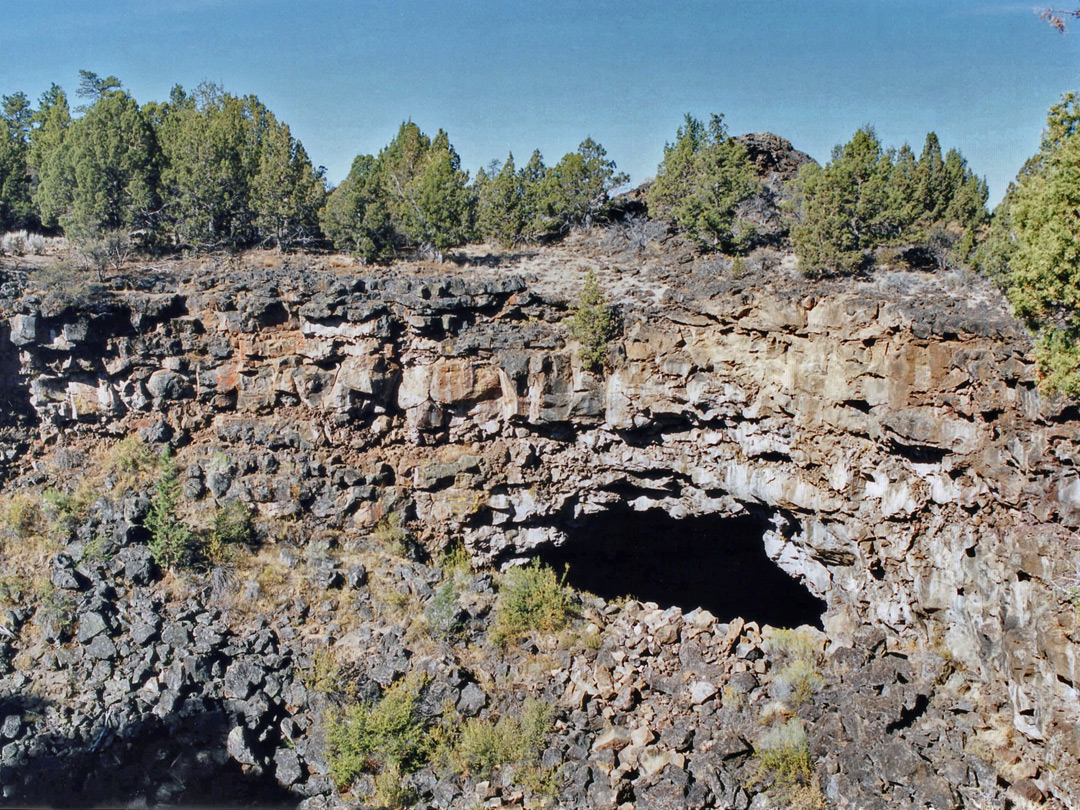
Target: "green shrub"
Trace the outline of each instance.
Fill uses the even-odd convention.
[[[207,558],[213,563],[227,562],[241,546],[249,544],[254,541],[254,527],[252,510],[248,505],[236,500],[229,500],[216,511],[211,531],[207,539],[205,551]]]
[[[757,747],[755,753],[757,767],[753,783],[765,785],[771,791],[782,793],[795,787],[809,785],[815,776],[809,750],[807,736],[801,720],[791,719],[767,732]]]
[[[773,681],[773,695],[793,706],[798,706],[810,700],[824,685],[824,679],[817,668],[822,649],[817,639],[805,632],[792,629],[781,629],[773,632],[766,642],[765,647],[771,654],[776,655],[783,664],[778,670]]]
[[[312,657],[309,665],[301,671],[301,681],[307,690],[329,695],[345,692],[346,684],[342,674],[340,665],[331,650],[326,647],[317,651]]]
[[[530,631],[554,632],[562,628],[569,619],[571,611],[569,594],[563,583],[550,568],[541,565],[538,560],[534,560],[528,565],[510,569],[503,577],[500,587],[500,594],[494,625],[491,632],[492,640],[499,644],[511,643]]]
[[[162,457],[160,474],[145,522],[151,536],[149,547],[154,560],[161,568],[170,568],[180,565],[189,554],[193,538],[192,532],[177,515],[180,492],[180,486],[177,467],[170,451],[166,450]]]
[[[487,779],[498,766],[513,764],[525,769],[536,768],[547,736],[551,729],[552,715],[550,707],[538,701],[530,699],[523,704],[521,717],[503,716],[495,722],[479,719],[470,719],[463,728],[454,750],[454,762],[459,770]]]
[[[363,773],[376,773],[379,792],[386,795],[391,784],[400,784],[401,775],[413,772],[427,762],[434,745],[424,720],[417,712],[416,705],[420,692],[427,682],[424,675],[414,672],[390,687],[379,702],[373,705],[354,704],[346,708],[343,713],[329,717],[326,735],[331,776],[341,789],[347,789]]]
[[[607,302],[594,272],[590,270],[585,276],[584,285],[577,304],[568,320],[568,326],[571,336],[580,342],[579,356],[587,369],[597,371],[603,368],[608,342],[616,338],[619,332],[619,322],[616,312]]]

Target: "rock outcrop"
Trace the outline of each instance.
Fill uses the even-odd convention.
[[[475,565],[503,567],[573,542],[576,525],[627,509],[681,520],[754,518],[767,556],[822,603],[822,684],[801,712],[825,797],[838,807],[979,807],[1006,794],[1070,807],[1080,801],[1074,588],[1080,491],[1076,468],[1080,422],[1075,406],[1040,396],[1026,336],[991,292],[920,274],[884,274],[875,281],[809,283],[791,275],[781,255],[763,252],[749,276],[733,280],[705,261],[672,267],[649,249],[604,253],[585,236],[539,256],[430,275],[278,266],[240,271],[193,269],[134,277],[93,302],[46,306],[18,282],[5,285],[9,343],[17,348],[18,374],[7,368],[0,399],[22,403],[39,442],[9,451],[8,479],[16,489],[48,484],[47,453],[130,434],[176,446],[190,501],[236,499],[252,503],[266,520],[299,521],[313,540],[333,534],[332,548],[350,549],[390,526],[407,525],[429,554],[461,540]],[[763,807],[753,789],[753,714],[777,695],[775,661],[761,649],[769,630],[728,617],[584,599],[602,644],[557,660],[551,680],[532,685],[567,712],[550,760],[563,766],[566,806]],[[327,771],[300,731],[282,743],[286,721],[304,731],[318,725],[318,712],[284,694],[296,656],[289,616],[243,640],[203,601],[178,610],[141,595],[137,530],[129,530],[105,574],[58,562],[59,587],[80,594],[79,654],[11,645],[97,685],[83,703],[156,690],[129,719],[155,712],[166,693],[183,718],[211,713],[228,762],[304,795],[330,795]],[[624,334],[608,346],[605,372],[584,369],[561,323],[582,270],[592,267],[620,310]],[[383,688],[417,662],[399,633],[364,676]],[[443,786],[434,778],[416,789],[437,806],[465,806],[492,787]],[[423,603],[440,581],[436,568],[404,563],[402,589]],[[86,739],[112,727],[81,703],[69,728]],[[449,660],[426,665],[457,692],[476,675]],[[13,662],[0,690],[13,700],[30,678]],[[341,589],[348,570],[328,561],[318,589]],[[4,765],[15,769],[32,746],[4,752]],[[110,576],[137,583],[116,602]],[[163,637],[165,625],[194,634],[174,645]],[[374,649],[370,628],[346,643]],[[352,607],[377,624],[377,612],[360,599]],[[349,632],[337,626],[320,643],[339,641]]]

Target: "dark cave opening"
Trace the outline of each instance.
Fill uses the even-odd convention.
[[[625,507],[582,517],[564,528],[569,536],[564,546],[542,550],[540,559],[561,572],[567,567],[566,584],[610,600],[622,596],[656,603],[662,608],[677,606],[688,612],[697,606],[708,610],[724,623],[736,617],[780,627],[793,627],[806,624],[821,628],[826,604],[775,564],[765,553],[763,536],[772,526],[762,515],[731,516],[713,515],[675,519],[659,508],[639,513]]]

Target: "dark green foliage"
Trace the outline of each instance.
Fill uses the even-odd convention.
[[[536,202],[537,214],[545,230],[566,234],[574,226],[589,227],[606,213],[610,192],[629,181],[628,175],[616,172],[616,162],[607,159],[604,147],[587,137],[574,152],[568,153],[554,166],[547,170],[539,180],[536,189]]]
[[[47,146],[38,169],[37,201],[44,224],[59,223],[67,233],[96,234],[106,230],[142,228],[151,224],[151,213],[155,208],[159,151],[155,133],[132,97],[125,92],[113,89],[104,92],[82,117],[63,129],[58,145],[53,141],[51,149]],[[43,129],[48,128],[56,135],[56,125],[62,126],[64,108],[59,106],[47,115]]]
[[[1016,242],[1007,261],[1010,269],[1007,291],[1016,312],[1038,335],[1037,354],[1049,388],[1063,391],[1074,396],[1080,395],[1080,223],[1076,220],[1080,206],[1080,135],[1071,134],[1060,144],[1044,155],[1040,171],[1023,179],[1008,210],[1010,231]]]
[[[339,786],[346,789],[363,773],[388,773],[393,776],[410,773],[425,764],[434,744],[424,719],[417,711],[417,703],[425,682],[423,676],[414,672],[388,689],[379,702],[373,705],[353,704],[339,714],[329,718],[326,734],[331,775]]]
[[[751,234],[746,231],[736,232],[735,214],[737,205],[754,194],[760,187],[754,168],[741,144],[729,137],[721,115],[712,115],[708,127],[687,113],[674,143],[665,145],[664,156],[648,196],[649,211],[655,216],[669,219],[705,247],[723,250],[737,249],[745,245]]]
[[[607,303],[594,272],[590,270],[585,277],[583,288],[576,306],[567,321],[570,334],[581,343],[579,354],[586,368],[595,371],[602,369],[606,355],[607,344],[618,336],[619,328],[619,320],[616,311]]]
[[[180,495],[180,485],[177,466],[171,452],[167,450],[161,460],[161,471],[144,525],[150,533],[149,547],[154,560],[161,568],[173,568],[184,562],[189,554],[193,538],[192,533],[179,517],[178,510]]]
[[[488,169],[479,171],[472,187],[476,202],[476,230],[481,238],[495,241],[507,247],[535,239],[547,231],[550,224],[541,214],[542,182],[548,171],[540,152],[535,149],[525,167],[517,170],[512,153],[502,165],[494,161]]]
[[[204,84],[190,95],[175,87],[168,103],[155,108],[165,164],[162,174],[162,197],[168,202],[162,224],[173,231],[178,242],[198,248],[240,247],[260,243],[272,244],[282,249],[313,241],[318,235],[318,212],[325,199],[325,187],[321,172],[314,170],[304,148],[255,96],[235,97],[216,85]]]
[[[1022,318],[1036,336],[1036,355],[1046,389],[1080,397],[1080,233],[1077,214],[1080,204],[1080,96],[1068,92],[1061,101],[1050,108],[1039,152],[1027,161],[996,210],[987,236],[975,253],[979,268],[1003,286],[1018,317]]]
[[[11,230],[32,227],[37,223],[31,200],[31,179],[28,162],[30,125],[32,110],[25,94],[21,92],[2,98],[2,121],[0,125],[0,230]]]
[[[521,239],[526,220],[524,208],[525,192],[522,174],[516,170],[513,155],[509,154],[506,161],[500,165],[494,161],[487,171],[481,169],[474,180],[473,191],[476,196],[476,229],[481,238],[493,240],[506,247],[511,247]]]
[[[943,159],[937,136],[930,132],[918,160],[906,145],[897,152],[884,150],[873,129],[865,127],[857,131],[850,142],[833,150],[832,159],[825,167],[809,164],[801,170],[796,189],[801,215],[792,232],[792,240],[803,273],[813,276],[856,272],[869,262],[871,251],[880,245],[925,244],[933,237],[934,243],[927,246],[940,266],[966,261],[974,247],[974,231],[986,221],[987,184],[972,173],[960,153],[951,149]]]
[[[338,249],[347,250],[370,260],[388,259],[400,250],[417,250],[421,256],[441,260],[445,250],[465,243],[471,230],[472,207],[467,174],[461,170],[459,158],[442,129],[431,140],[413,122],[404,122],[392,142],[374,158],[363,156],[356,158],[346,180],[331,194],[322,217],[323,227]]]
[[[89,99],[93,102],[98,101],[109,92],[122,89],[122,83],[116,76],[99,77],[95,72],[79,69],[80,83],[76,93],[81,98]]]
[[[369,155],[362,155],[355,158],[347,178],[329,195],[325,206],[320,214],[320,221],[323,231],[338,249],[372,260],[392,254],[395,236],[386,202],[380,195],[375,169],[375,158]]]
[[[563,584],[551,569],[534,560],[530,565],[512,568],[506,573],[500,586],[500,595],[494,625],[491,631],[491,638],[498,644],[511,643],[530,631],[553,632],[562,628],[571,616],[569,595]]]
[[[867,250],[885,240],[896,224],[889,216],[888,195],[891,164],[872,128],[859,129],[848,144],[834,149],[832,159],[824,168],[809,163],[800,171],[798,191],[802,205],[802,220],[792,229],[792,240],[803,272],[808,275],[855,272],[865,264]]]
[[[268,114],[268,124],[260,156],[258,168],[251,185],[251,205],[255,214],[255,225],[260,241],[275,244],[280,250],[287,250],[295,245],[309,244],[319,237],[319,214],[328,196],[322,171],[314,169],[303,145],[292,136],[288,126],[273,119],[272,114]]]

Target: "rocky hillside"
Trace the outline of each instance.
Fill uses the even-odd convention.
[[[4,493],[0,783],[5,804],[336,806],[681,808],[1073,806],[1080,802],[1075,628],[1078,416],[1075,406],[1039,397],[1027,339],[994,293],[967,279],[879,269],[874,279],[808,283],[768,247],[741,263],[697,258],[668,233],[627,223],[523,254],[464,252],[455,265],[365,268],[313,258],[183,262],[112,276],[99,286],[74,273],[4,269],[0,342]],[[593,270],[622,323],[601,370],[585,367],[565,324],[587,271]],[[163,519],[187,536],[174,566],[153,546]],[[561,581],[541,567],[511,568],[534,558],[567,573]]]

